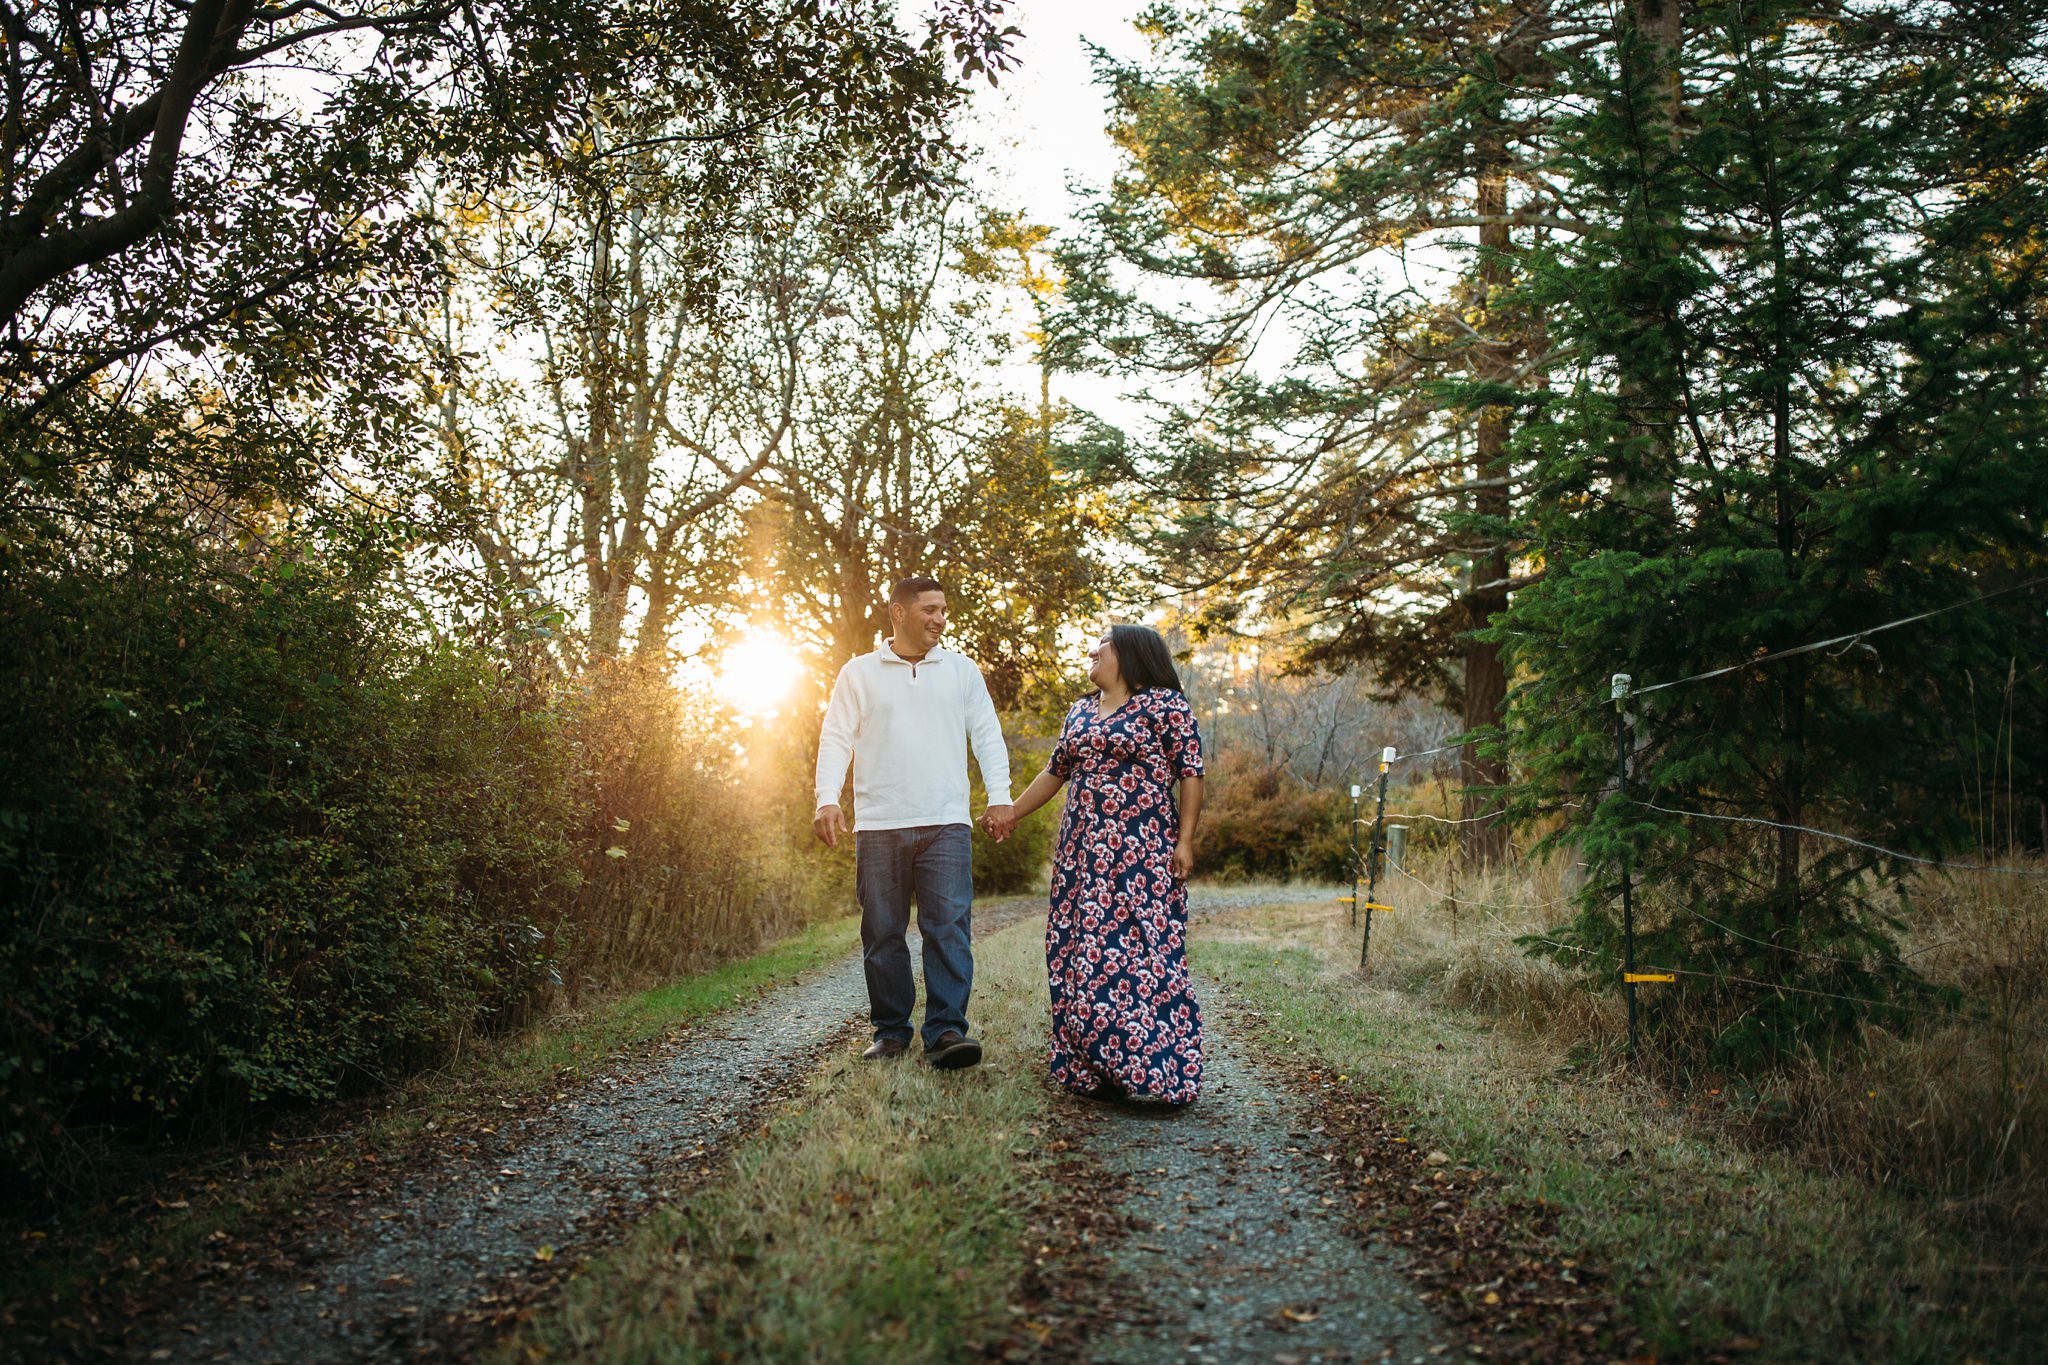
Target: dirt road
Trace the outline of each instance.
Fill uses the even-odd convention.
[[[493,1313],[529,1294],[532,1273],[588,1255],[755,1131],[763,1105],[809,1075],[827,1048],[857,1043],[866,1003],[858,959],[844,962],[679,1033],[654,1054],[583,1083],[573,1094],[488,1136],[457,1139],[417,1168],[340,1201],[280,1239],[268,1258],[194,1292],[170,1321],[136,1333],[134,1354],[144,1359],[321,1362],[462,1354],[486,1338]],[[1099,1161],[1128,1178],[1130,1235],[1110,1252],[1117,1271],[1153,1305],[1143,1321],[1109,1324],[1087,1349],[1101,1361],[1412,1359],[1443,1339],[1385,1254],[1362,1249],[1332,1208],[1322,1169],[1331,1158],[1299,1124],[1280,1085],[1247,1056],[1219,1010],[1210,1013],[1210,1082],[1203,1101],[1181,1115],[1115,1110],[1093,1126]],[[1300,891],[1262,889],[1199,893],[1198,914],[1303,896]],[[978,937],[1037,912],[1035,899],[993,904],[977,916]]]

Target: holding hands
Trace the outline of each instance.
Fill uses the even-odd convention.
[[[981,818],[980,824],[985,832],[998,843],[1005,841],[1014,831],[1019,820],[1013,805],[990,805]]]

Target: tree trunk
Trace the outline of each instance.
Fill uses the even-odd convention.
[[[1502,300],[1511,283],[1507,188],[1509,157],[1505,129],[1496,115],[1483,120],[1476,146],[1477,172],[1476,205],[1480,219],[1477,311],[1482,338],[1474,355],[1474,375],[1483,385],[1504,384],[1511,380],[1514,351]],[[1507,604],[1510,563],[1503,537],[1511,510],[1508,408],[1489,404],[1479,415],[1473,464],[1474,508],[1490,524],[1480,532],[1494,547],[1471,561],[1463,602],[1468,631],[1482,631]],[[1473,871],[1506,859],[1509,831],[1502,812],[1506,767],[1499,757],[1482,756],[1470,742],[1460,751],[1461,811],[1461,861]],[[1467,732],[1500,724],[1506,693],[1505,669],[1500,644],[1467,636],[1463,663],[1464,727]]]
[[[1630,0],[1622,12],[1619,54],[1625,106],[1631,116],[1641,178],[1622,229],[1646,268],[1660,266],[1673,247],[1673,219],[1653,193],[1665,174],[1665,160],[1679,148],[1683,86],[1679,67],[1683,0]],[[1663,527],[1675,520],[1672,462],[1680,380],[1669,347],[1675,344],[1675,310],[1666,290],[1645,289],[1628,301],[1639,341],[1620,356],[1619,400],[1638,454],[1618,475],[1623,496]]]

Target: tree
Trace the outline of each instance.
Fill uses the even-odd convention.
[[[625,98],[667,137],[738,166],[781,125],[800,123],[826,145],[861,148],[884,194],[924,187],[950,158],[942,122],[958,97],[952,71],[996,72],[1009,60],[997,0],[942,0],[921,45],[900,35],[891,5],[788,0],[597,7],[533,0],[261,6],[234,0],[107,6],[60,0],[26,6],[0,4],[7,76],[0,90],[0,437],[8,473],[46,510],[76,516],[132,494],[137,475],[305,498],[344,471],[404,464],[418,430],[403,352],[392,344],[402,307],[432,298],[438,284],[432,232],[417,203],[415,169],[423,163],[472,194],[537,175],[604,172],[576,158],[592,100]],[[146,430],[175,430],[195,407],[225,412],[221,436],[163,444],[124,426],[123,410],[158,407]]]
[[[833,665],[870,648],[886,623],[886,599],[896,577],[932,573],[952,588],[956,637],[987,671],[999,705],[1006,709],[1040,693],[1059,669],[1057,629],[1100,605],[1102,570],[1090,541],[1094,523],[1083,484],[1063,467],[1064,419],[1041,388],[1038,405],[1026,407],[989,376],[1014,353],[1015,337],[1002,316],[1002,299],[1015,280],[996,260],[1040,238],[956,195],[932,203],[901,223],[880,224],[843,190],[827,198],[817,249],[838,273],[840,306],[807,333],[789,439],[760,475],[761,492],[782,508],[773,560],[774,595]]]
[[[810,173],[839,169],[815,152],[780,162],[767,157],[735,176],[659,147],[612,158],[622,130],[594,115],[588,147],[606,166],[525,207],[486,209],[478,233],[453,235],[465,259],[465,290],[499,337],[503,358],[470,360],[451,344],[443,439],[471,516],[470,537],[501,600],[507,589],[580,605],[583,627],[573,638],[581,663],[603,663],[627,653],[664,665],[680,615],[729,602],[739,566],[725,548],[741,532],[735,501],[789,436],[801,355],[833,293],[837,275],[811,269],[799,243]]]
[[[1522,243],[1576,227],[1547,175],[1548,124],[1536,101],[1550,78],[1550,47],[1584,40],[1546,3],[1411,7],[1368,2],[1153,11],[1151,67],[1109,66],[1129,168],[1094,210],[1092,239],[1067,256],[1074,282],[1061,323],[1068,352],[1198,381],[1166,415],[1164,468],[1151,481],[1174,510],[1149,531],[1169,579],[1220,594],[1220,609],[1309,614],[1315,661],[1370,668],[1390,688],[1425,688],[1459,708],[1472,735],[1498,724],[1507,683],[1499,643],[1485,630],[1524,582],[1513,535],[1521,472],[1511,453],[1511,417],[1542,384],[1546,347],[1539,319],[1514,303]],[[1463,751],[1466,857],[1480,863],[1505,855],[1501,756],[1472,742]],[[1448,279],[1415,284],[1410,263]],[[1291,337],[1296,348],[1283,364],[1269,354]],[[1144,272],[1145,288],[1124,283],[1130,265]],[[1211,287],[1191,302],[1188,282]]]
[[[1983,756],[1949,718],[1968,712],[1973,681],[2012,674],[2034,696],[2048,681],[2018,663],[2048,657],[2035,579],[2048,569],[2048,415],[2041,403],[2044,260],[2037,240],[2048,101],[2039,65],[2048,14],[1935,7],[1908,23],[1888,6],[1842,6],[1821,20],[1794,4],[1701,6],[1688,29],[1654,41],[1683,51],[1682,100],[1663,118],[1645,117],[1645,49],[1636,36],[1567,73],[1577,112],[1559,128],[1560,173],[1593,231],[1553,246],[1528,272],[1529,307],[1543,312],[1572,373],[1522,438],[1535,477],[1526,534],[1545,570],[1495,625],[1522,679],[1508,721],[1532,806],[1591,795],[1577,837],[1595,873],[1563,958],[1609,975],[1619,939],[1611,898],[1624,857],[1644,887],[1638,956],[1722,981],[1732,1001],[1714,1044],[1724,1061],[1770,1058],[1847,1028],[1870,1007],[1916,990],[1890,939],[1907,862],[1868,845],[1928,856],[1956,848],[1968,832],[1950,795]],[[1608,675],[1663,686],[1630,704],[1628,801],[1618,799]],[[1858,636],[1923,611],[1940,621]]]

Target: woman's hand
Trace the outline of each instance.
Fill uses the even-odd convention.
[[[1172,868],[1175,876],[1184,881],[1191,876],[1195,862],[1194,846],[1192,839],[1182,838],[1176,845],[1172,855]]]

